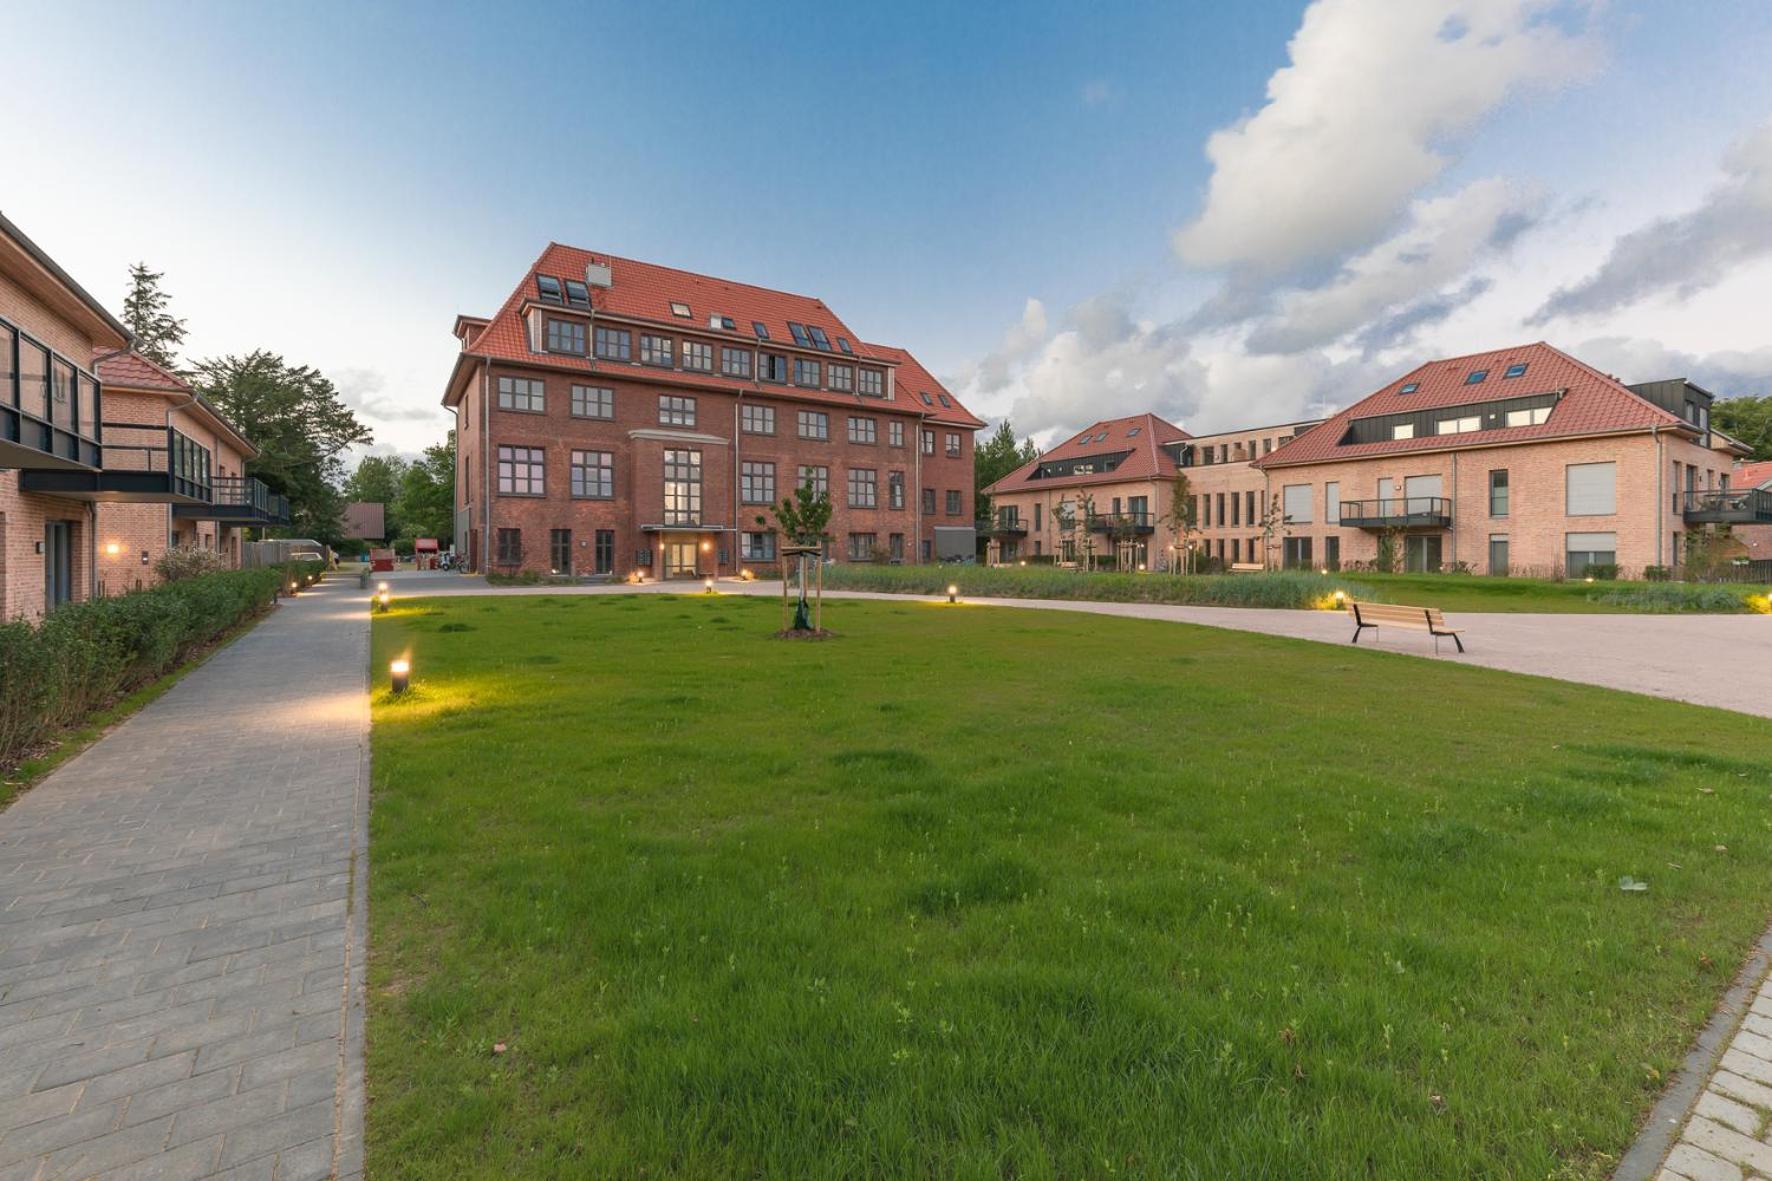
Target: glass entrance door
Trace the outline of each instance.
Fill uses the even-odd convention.
[[[66,521],[48,521],[45,527],[45,609],[52,609],[71,600],[73,590],[71,524]]]
[[[1405,537],[1405,571],[1416,573],[1431,573],[1440,571],[1442,556],[1442,536],[1438,534],[1413,534]]]
[[[698,547],[694,541],[685,542],[667,542],[665,546],[665,577],[670,578],[694,578],[697,573],[697,557]]]

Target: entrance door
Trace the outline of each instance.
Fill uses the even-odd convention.
[[[694,541],[686,542],[668,542],[665,546],[665,578],[694,578],[697,573],[697,559],[698,547]]]
[[[1441,566],[1442,552],[1442,536],[1438,534],[1417,534],[1405,536],[1405,568],[1406,572],[1425,573],[1438,572]]]
[[[73,594],[72,543],[70,522],[65,521],[48,521],[45,527],[45,609],[52,609],[70,600]]]

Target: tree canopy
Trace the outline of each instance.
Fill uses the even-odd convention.
[[[1713,405],[1711,420],[1714,426],[1753,448],[1752,460],[1772,460],[1772,395],[1756,396],[1744,396],[1718,400]]]
[[[133,335],[133,349],[170,370],[178,367],[178,351],[186,337],[185,320],[170,315],[170,296],[159,287],[164,273],[150,270],[145,262],[139,262],[129,267],[130,289],[124,301],[122,320]]]
[[[454,536],[454,484],[456,461],[455,431],[449,430],[444,442],[427,447],[419,459],[406,465],[396,503],[403,537],[436,537],[446,541]]]
[[[977,520],[987,523],[992,516],[989,496],[985,494],[984,489],[1039,456],[1038,449],[1030,438],[1018,444],[1011,422],[1005,418],[984,442],[975,447],[975,499]]]

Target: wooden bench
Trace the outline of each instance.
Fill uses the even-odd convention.
[[[1464,652],[1459,630],[1450,628],[1445,623],[1442,612],[1436,608],[1364,602],[1349,600],[1347,607],[1357,626],[1352,642],[1357,644],[1363,630],[1389,626],[1426,630],[1434,639],[1437,652],[1439,639],[1443,637],[1453,638],[1459,652]]]
[[[1245,573],[1259,573],[1264,571],[1264,566],[1258,563],[1240,562],[1233,562],[1228,569],[1232,574]]]

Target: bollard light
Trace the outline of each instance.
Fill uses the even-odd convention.
[[[947,588],[948,603],[952,604],[957,603],[957,598],[958,590],[957,585],[950,584]]]
[[[385,589],[378,594],[377,599],[380,606],[385,610],[390,605],[390,595]]]
[[[1333,600],[1339,605],[1345,602],[1346,598],[1346,593],[1339,589],[1333,592]]]
[[[409,684],[410,662],[405,659],[396,659],[390,663],[391,689],[394,694],[402,694],[408,691]]]
[[[296,594],[299,588],[299,583],[295,580],[291,580],[288,588],[291,595]]]
[[[1595,580],[1593,577],[1589,576],[1584,578],[1584,583],[1592,584]]]
[[[385,595],[389,590],[389,584],[385,581],[379,581],[377,588],[378,592]]]
[[[710,577],[704,580],[704,592],[710,594],[714,592],[714,579]]]

